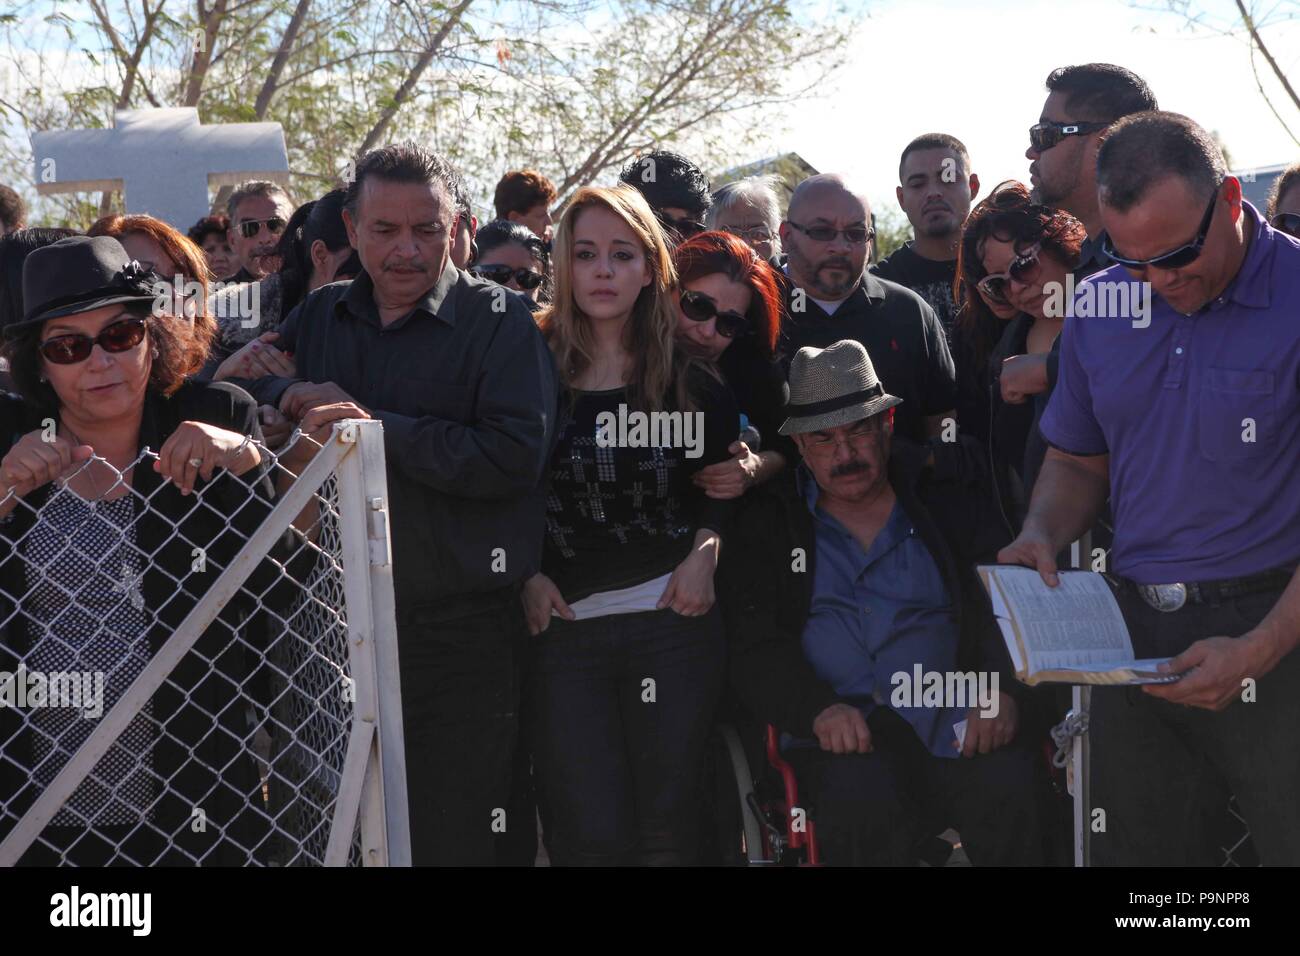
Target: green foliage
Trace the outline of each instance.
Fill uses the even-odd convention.
[[[912,238],[912,227],[906,217],[894,202],[874,203],[872,209],[875,219],[876,238],[874,245],[876,259],[885,258]]]
[[[295,191],[300,199],[329,187],[366,137],[382,126],[381,142],[411,137],[439,149],[464,169],[474,194],[486,198],[505,169],[532,166],[554,178],[563,198],[584,185],[607,178],[634,155],[660,145],[677,146],[709,169],[728,168],[757,151],[791,104],[814,89],[840,63],[856,18],[855,0],[825,0],[812,9],[779,0],[539,0],[428,3],[419,0],[41,0],[24,0],[0,18],[0,69],[14,80],[0,89],[0,161],[6,169],[31,169],[30,131],[109,126],[117,107],[196,105],[203,123],[275,120],[284,128]],[[85,225],[86,197],[42,198],[34,207],[45,220]]]

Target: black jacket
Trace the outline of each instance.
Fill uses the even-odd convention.
[[[383,422],[394,559],[394,583],[399,623],[424,622],[496,605],[501,589],[521,583],[539,569],[545,522],[545,473],[555,438],[558,386],[554,361],[521,295],[448,266],[408,316],[383,326],[369,275],[324,286],[309,294],[281,323],[279,347],[293,351],[298,380],[270,376],[240,383],[262,404],[277,405],[294,381],[334,382]]]
[[[1027,340],[1034,321],[1032,316],[1022,312],[1007,322],[988,360],[989,401],[989,432],[987,448],[995,469],[999,492],[1013,529],[1018,533],[1027,509],[1031,488],[1046,454],[1046,444],[1038,430],[1038,421],[1051,393],[1051,384],[1046,392],[1029,396],[1025,402],[1010,405],[1002,400],[1000,380],[1003,363],[1009,358],[1027,354]]]
[[[244,741],[251,741],[248,710],[264,711],[269,702],[268,666],[244,644],[280,632],[252,619],[268,610],[283,615],[296,589],[270,559],[262,562],[151,699],[154,719],[166,729],[152,747],[155,772],[168,781],[152,825],[174,836],[174,845],[209,865],[256,862],[269,848],[258,773]],[[133,472],[133,489],[150,502],[148,508],[136,501],[136,547],[149,557],[140,587],[153,622],[145,634],[155,655],[270,511],[274,492],[267,462],[237,479],[222,470],[187,497],[161,478],[146,461]],[[151,390],[146,395],[139,443],[156,451],[182,421],[195,420],[261,439],[256,405],[249,395],[234,385],[188,382],[169,399]],[[31,635],[21,616],[21,597],[26,591],[23,556],[17,545],[36,522],[35,512],[51,496],[52,484],[31,492],[0,527],[0,670],[13,672],[31,644]],[[0,803],[8,812],[0,816],[1,837],[38,795],[23,769],[31,766],[31,740],[16,711],[0,708]],[[0,396],[0,456],[24,434],[41,427],[42,413],[11,395]],[[311,549],[298,547],[292,529],[282,537],[270,557],[281,562],[297,552],[287,567],[301,581],[311,571]],[[207,831],[196,833],[189,823],[195,806],[205,811]],[[192,548],[204,548],[206,569],[196,573]],[[173,851],[159,862],[187,864],[191,860]],[[244,851],[262,844],[254,857]],[[250,594],[261,595],[260,610]]]
[[[802,652],[802,633],[810,612],[816,553],[813,519],[797,490],[792,467],[769,483],[748,493],[729,540],[724,545],[717,577],[718,592],[731,649],[730,680],[733,693],[757,719],[799,736],[811,737],[814,718],[829,705],[844,701],[814,671]],[[998,550],[1010,539],[991,505],[986,476],[978,455],[937,455],[935,468],[924,466],[930,448],[895,437],[890,462],[890,484],[932,556],[954,601],[960,632],[958,667],[964,670],[998,669],[1001,689],[1019,699],[1023,687],[1014,680],[1004,646],[984,592],[974,572],[974,564],[992,562]],[[797,547],[807,558],[803,571],[795,570]]]

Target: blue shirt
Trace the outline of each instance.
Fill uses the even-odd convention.
[[[921,663],[923,672],[947,673],[956,670],[959,631],[943,578],[927,548],[898,502],[867,551],[838,520],[816,507],[820,489],[801,463],[797,476],[800,491],[814,519],[816,549],[811,610],[802,635],[803,651],[818,675],[833,686],[838,695],[854,702],[865,714],[877,704],[887,704],[894,690],[892,675],[902,672],[913,678],[915,664]],[[965,708],[909,707],[893,708],[910,723],[929,751],[937,756],[956,757],[954,724],[965,718]]]
[[[1272,229],[1251,205],[1242,203],[1250,246],[1236,277],[1218,298],[1191,316],[1183,316],[1156,295],[1150,298],[1149,327],[1135,327],[1131,317],[1082,317],[1076,313],[1064,322],[1058,383],[1039,426],[1047,441],[1069,452],[1086,455],[1108,453],[1115,535],[1111,570],[1144,584],[1215,580],[1243,576],[1295,562],[1300,555],[1300,379],[1300,242]],[[1084,282],[1138,285],[1125,269],[1115,265]]]

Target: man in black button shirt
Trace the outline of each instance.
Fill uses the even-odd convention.
[[[913,290],[932,307],[944,328],[950,346],[956,310],[953,293],[958,251],[963,226],[979,188],[979,177],[970,171],[969,153],[963,143],[948,133],[927,133],[912,140],[903,151],[899,166],[900,185],[896,190],[897,199],[913,228],[914,238],[870,268],[872,274]]]
[[[838,175],[824,174],[805,179],[793,193],[779,236],[788,257],[777,277],[782,280],[783,304],[781,348],[785,363],[804,346],[823,348],[843,339],[854,339],[866,347],[886,391],[903,399],[895,423],[896,432],[918,442],[942,434],[944,418],[953,418],[956,399],[955,371],[943,330],[932,308],[912,291],[864,271],[871,242],[870,211],[866,198],[848,187]]]
[[[361,159],[345,201],[344,221],[365,270],[354,282],[327,285],[310,294],[282,323],[278,346],[293,353],[297,378],[262,378],[247,386],[260,402],[275,405],[296,421],[313,408],[352,401],[383,422],[391,506],[398,633],[413,859],[416,864],[483,864],[493,862],[493,811],[507,806],[511,758],[517,734],[518,665],[526,632],[519,596],[520,583],[539,569],[544,520],[543,474],[553,436],[558,387],[553,362],[522,298],[456,269],[448,260],[456,222],[455,172],[443,159],[412,143],[375,150]],[[507,827],[532,827],[532,820],[507,820]]]

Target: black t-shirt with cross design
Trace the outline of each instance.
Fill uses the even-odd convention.
[[[736,502],[708,498],[690,479],[698,469],[730,457],[727,450],[739,434],[739,414],[730,389],[715,377],[701,371],[691,376],[691,391],[699,413],[686,430],[686,418],[660,418],[656,427],[661,445],[652,445],[651,419],[635,417],[625,388],[590,392],[562,390],[559,405],[558,437],[551,459],[542,568],[569,603],[598,592],[627,588],[669,573],[687,556],[698,528],[709,528],[725,536],[725,526]]]

